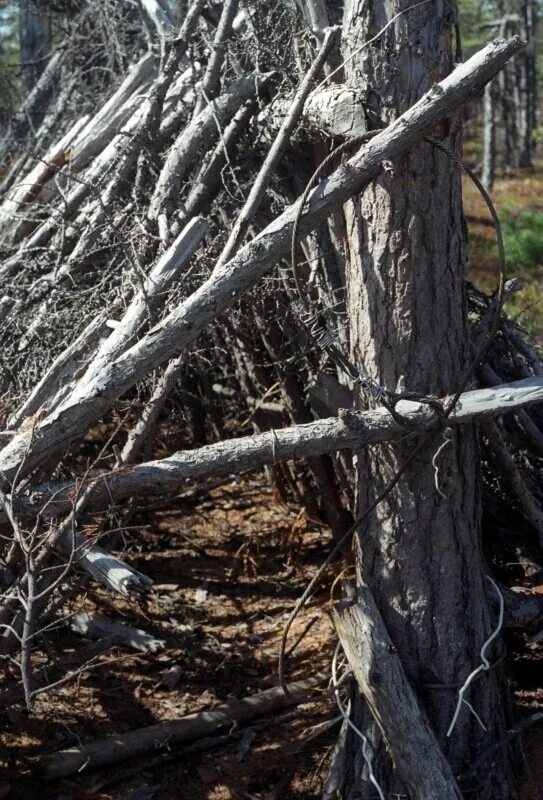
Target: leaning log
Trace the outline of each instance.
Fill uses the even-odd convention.
[[[161,723],[115,736],[95,743],[71,748],[46,756],[39,765],[46,779],[54,779],[112,764],[179,745],[211,735],[224,728],[242,724],[256,718],[275,713],[280,710],[297,704],[310,695],[314,689],[323,682],[320,676],[288,685],[289,693],[285,694],[279,686],[239,700],[230,700],[212,710],[195,713],[178,720]]]
[[[152,370],[187,348],[207,325],[258,281],[288,250],[294,222],[299,212],[298,202],[289,208],[232,258],[221,270],[214,273],[199,288],[135,345],[112,362],[92,381],[81,386],[53,413],[29,431],[22,431],[0,452],[0,470],[7,485],[19,469],[21,477],[72,444],[90,425],[111,408],[112,403]],[[382,131],[313,191],[301,216],[300,234],[304,234],[315,228],[341,204],[364,189],[383,170],[383,164],[412,148],[440,121],[453,114],[507,62],[524,45],[517,36],[509,41],[498,40],[488,45],[435,86],[404,114]]]
[[[398,775],[409,797],[419,800],[460,800],[462,795],[449,765],[409,682],[372,595],[367,586],[351,587],[352,596],[334,605],[333,616],[336,630],[359,687],[382,734]]]

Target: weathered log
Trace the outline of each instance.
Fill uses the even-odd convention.
[[[383,409],[361,413],[347,412],[340,416],[271,431],[261,434],[223,441],[193,450],[181,451],[167,458],[140,464],[88,479],[88,484],[93,485],[93,508],[105,508],[112,499],[120,499],[141,493],[166,493],[178,490],[186,482],[218,475],[239,474],[244,471],[290,460],[305,458],[344,449],[358,450],[366,446],[380,443],[405,434],[405,429]],[[536,377],[490,389],[475,390],[464,394],[446,423],[451,426],[467,423],[476,418],[490,417],[508,412],[527,404],[543,402],[543,379]],[[26,517],[33,516],[47,503],[47,513],[54,517],[67,512],[74,486],[70,484],[44,484],[36,487],[25,496],[19,495],[14,501],[16,513]],[[434,419],[426,407],[403,400],[398,408],[413,424],[417,423],[423,431]]]
[[[218,126],[223,127],[246,101],[255,95],[257,89],[265,83],[267,76],[255,76],[236,79],[224,90],[222,94],[203,109],[182,132],[171,147],[158,179],[150,204],[148,214],[150,220],[157,221],[160,214],[164,212],[169,216],[172,198],[189,172],[194,166],[195,160],[204,147],[209,147],[219,136]]]
[[[56,550],[68,559],[72,558],[76,564],[102,585],[114,592],[128,597],[146,593],[154,582],[145,575],[108,552],[98,545],[88,541],[85,536],[71,531],[72,519],[61,526],[55,546]]]
[[[253,719],[270,714],[297,704],[312,694],[313,690],[323,682],[319,676],[288,685],[289,695],[285,694],[281,688],[275,687],[239,700],[231,700],[212,710],[195,713],[181,719],[157,724],[91,744],[75,747],[47,756],[41,760],[40,766],[45,779],[53,779],[111,764],[118,763],[124,760],[203,738],[234,724],[243,724]]]
[[[450,767],[408,680],[372,595],[366,585],[351,589],[352,597],[333,606],[333,616],[336,630],[359,687],[381,731],[399,777],[409,796],[418,800],[459,800],[462,796]]]
[[[70,444],[91,424],[109,409],[114,401],[153,369],[184,350],[208,324],[260,279],[287,251],[298,207],[295,203],[240,251],[220,271],[216,272],[193,294],[136,344],[107,366],[93,381],[80,386],[62,406],[36,426],[35,431],[22,431],[0,452],[0,470],[6,481],[11,480],[19,468],[26,473]],[[490,80],[509,58],[523,46],[519,38],[489,44],[433,88],[411,108],[388,127],[379,133],[351,159],[340,167],[313,191],[301,216],[301,234],[318,226],[336,207],[361,190],[382,171],[384,163],[409,149],[427,134],[428,128],[458,110],[474,91]],[[161,201],[157,196],[156,214],[160,211]]]
[[[117,643],[122,643],[138,651],[148,653],[155,653],[164,646],[164,641],[155,638],[144,631],[124,624],[110,621],[102,617],[92,617],[83,611],[69,617],[69,626],[71,630],[89,639],[115,639]]]
[[[300,140],[319,141],[329,142],[332,138],[349,139],[363,134],[368,128],[362,98],[351,88],[341,84],[334,84],[313,90],[307,97],[300,120],[300,124],[295,133],[295,137]],[[287,115],[292,101],[281,98],[272,104],[272,117],[266,116],[266,121],[274,130]]]
[[[9,420],[9,425],[15,428],[19,426],[25,418],[32,416],[42,408],[51,409],[53,405],[58,404],[64,392],[68,391],[68,384],[80,375],[81,369],[87,365],[95,351],[101,338],[105,336],[108,329],[107,312],[103,312],[90,322],[83,331],[55,360],[22,405]]]

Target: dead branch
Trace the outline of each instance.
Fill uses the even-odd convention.
[[[289,695],[285,694],[281,688],[276,687],[239,700],[231,700],[212,710],[195,713],[178,720],[161,723],[110,738],[103,741],[68,749],[46,757],[39,763],[45,779],[54,779],[122,761],[202,738],[234,724],[243,724],[253,719],[275,713],[296,704],[311,695],[313,690],[323,682],[319,676],[289,685]]]
[[[407,678],[372,595],[366,586],[352,587],[349,600],[337,603],[332,610],[337,633],[361,691],[381,731],[399,777],[410,797],[420,800],[434,800],[438,797],[459,800],[462,796],[449,764],[444,756],[426,717]]]
[[[269,464],[310,457],[344,449],[358,450],[363,447],[384,442],[405,434],[405,429],[383,409],[361,413],[345,412],[337,418],[329,418],[246,437],[223,441],[193,450],[181,451],[167,458],[137,465],[88,479],[93,488],[93,508],[107,507],[111,498],[120,499],[141,493],[166,493],[178,490],[186,482],[218,475],[237,474]],[[490,389],[483,389],[465,393],[447,421],[452,426],[468,423],[474,419],[502,414],[528,404],[543,402],[543,379],[536,377]],[[26,517],[33,516],[48,501],[48,513],[55,517],[68,510],[73,487],[71,483],[66,485],[50,484],[35,487],[26,497],[17,497],[16,511]],[[427,406],[402,400],[401,413],[422,429],[432,424],[433,418]]]
[[[80,386],[55,412],[37,425],[34,437],[31,431],[22,431],[0,452],[0,470],[9,482],[19,468],[26,473],[61,451],[111,407],[112,402],[152,370],[186,348],[212,320],[259,280],[287,250],[297,209],[295,204],[289,208],[219,271],[215,273],[192,295],[135,345],[112,362],[92,381]],[[408,150],[421,139],[432,125],[458,110],[475,89],[485,84],[523,44],[518,37],[507,41],[498,40],[488,45],[453,72],[387,128],[379,133],[349,161],[340,167],[311,194],[306,211],[301,216],[301,234],[314,229],[340,204],[362,189],[381,172],[384,163]],[[178,169],[168,170],[168,192],[176,184]],[[156,197],[154,212],[161,211],[162,191]],[[187,141],[187,152],[192,148]]]

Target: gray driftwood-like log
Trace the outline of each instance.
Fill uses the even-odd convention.
[[[40,764],[45,779],[54,779],[93,769],[176,746],[212,735],[225,727],[230,727],[234,724],[243,724],[253,719],[271,714],[294,705],[311,695],[312,691],[323,682],[320,676],[290,684],[288,696],[278,686],[242,699],[229,701],[212,710],[195,713],[178,720],[161,723],[86,745],[71,748],[45,757]]]
[[[69,617],[69,625],[71,630],[87,638],[99,640],[113,637],[118,643],[122,643],[140,652],[155,653],[164,646],[164,641],[157,639],[144,631],[121,623],[113,622],[101,617],[92,617],[83,611]]]
[[[98,582],[110,590],[127,597],[142,594],[148,591],[154,582],[145,575],[108,552],[98,545],[89,541],[83,536],[71,530],[72,518],[61,527],[55,546],[57,551],[67,559],[73,558],[76,564]]]
[[[107,312],[103,312],[89,323],[75,341],[66,348],[55,360],[20,408],[9,420],[10,426],[17,427],[22,423],[24,419],[37,413],[42,407],[50,409],[55,400],[58,402],[69,384],[89,362],[97,347],[101,338],[105,337],[108,329],[107,320]]]
[[[105,367],[93,380],[82,385],[52,414],[39,423],[33,431],[22,431],[0,452],[0,470],[8,483],[19,469],[21,476],[62,451],[109,409],[114,401],[153,369],[181,352],[193,342],[204,328],[260,279],[287,252],[298,207],[297,203],[290,207],[233,257],[222,269],[214,273],[199,288],[135,345]],[[301,234],[314,229],[341,204],[368,185],[383,170],[383,164],[406,151],[423,138],[436,123],[459,110],[463,103],[496,74],[506,61],[523,47],[521,39],[515,38],[507,41],[498,40],[488,45],[435,86],[404,114],[377,135],[354,156],[314,190],[301,217]],[[157,197],[156,213],[160,210],[161,200]]]
[[[342,84],[332,84],[314,90],[308,96],[301,115],[299,127],[295,133],[296,139],[305,140],[328,141],[333,138],[348,139],[364,134],[368,128],[361,96],[353,89]],[[274,103],[272,108],[273,114],[270,123],[277,126],[289,112],[292,100],[281,99]]]
[[[268,76],[250,76],[235,80],[216,98],[200,112],[182,132],[172,146],[159,176],[149,207],[149,218],[156,221],[162,212],[166,212],[169,216],[171,201],[189,171],[194,167],[195,159],[204,148],[208,148],[219,136],[218,126],[222,127],[227,124],[245,102],[254,96],[258,88],[262,87]]]
[[[418,800],[460,800],[462,795],[449,765],[407,678],[372,595],[366,586],[351,587],[352,597],[334,605],[333,616],[336,630],[359,687],[381,731],[398,775],[409,796]]]
[[[106,508],[112,498],[117,500],[141,493],[166,493],[178,490],[187,482],[219,475],[237,474],[271,464],[315,456],[343,449],[357,449],[405,435],[405,429],[383,409],[361,413],[347,412],[338,417],[334,417],[245,437],[223,441],[193,450],[181,451],[167,458],[136,465],[89,479],[89,483],[93,484],[93,508]],[[470,422],[474,419],[506,413],[532,403],[543,403],[543,377],[534,377],[490,389],[475,390],[462,395],[447,424],[453,426]],[[16,511],[26,517],[33,516],[48,501],[48,514],[57,516],[67,512],[74,486],[70,483],[64,486],[57,484],[45,484],[37,487],[27,496],[20,496],[14,501]],[[403,401],[400,412],[423,429],[433,420],[430,412],[419,404]]]
[[[203,217],[196,217],[186,226],[166,252],[159,259],[148,276],[143,286],[133,299],[122,319],[110,335],[104,342],[82,381],[90,380],[103,369],[108,362],[116,358],[129,347],[140,333],[145,323],[152,325],[159,311],[166,301],[170,289],[174,281],[193,255],[208,231],[209,224]]]

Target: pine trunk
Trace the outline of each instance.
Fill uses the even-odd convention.
[[[486,727],[485,731],[464,705],[453,733],[447,737],[460,686],[480,661],[480,648],[496,625],[481,547],[478,449],[475,429],[465,426],[439,454],[435,471],[432,460],[444,439],[433,435],[384,502],[360,526],[356,543],[359,581],[369,587],[408,676],[418,695],[455,775],[462,774],[479,753],[500,738],[506,728],[506,683],[500,666],[483,675],[466,697]],[[466,315],[464,289],[465,235],[458,165],[426,142],[390,164],[382,176],[345,208],[348,234],[347,297],[353,359],[388,389],[442,395],[453,393],[467,364]],[[346,67],[346,82],[362,92],[372,125],[387,125],[453,69],[453,47],[457,8],[453,0],[409,10],[376,43],[356,54]],[[409,456],[419,439],[410,437],[397,444],[361,452],[358,461],[359,513],[376,499]],[[410,4],[401,0],[351,1],[346,3],[343,57],[350,57],[392,17]],[[482,797],[503,800],[511,797],[509,764],[505,753],[477,776]],[[353,755],[345,792],[348,800],[376,796],[364,772],[360,741],[352,741]],[[405,793],[381,748],[376,755],[375,768],[384,791]],[[461,116],[449,125],[431,133],[456,154],[461,154]],[[368,715],[359,699],[354,705],[359,726],[368,726]],[[490,659],[497,662],[503,653],[500,642],[493,647]]]

